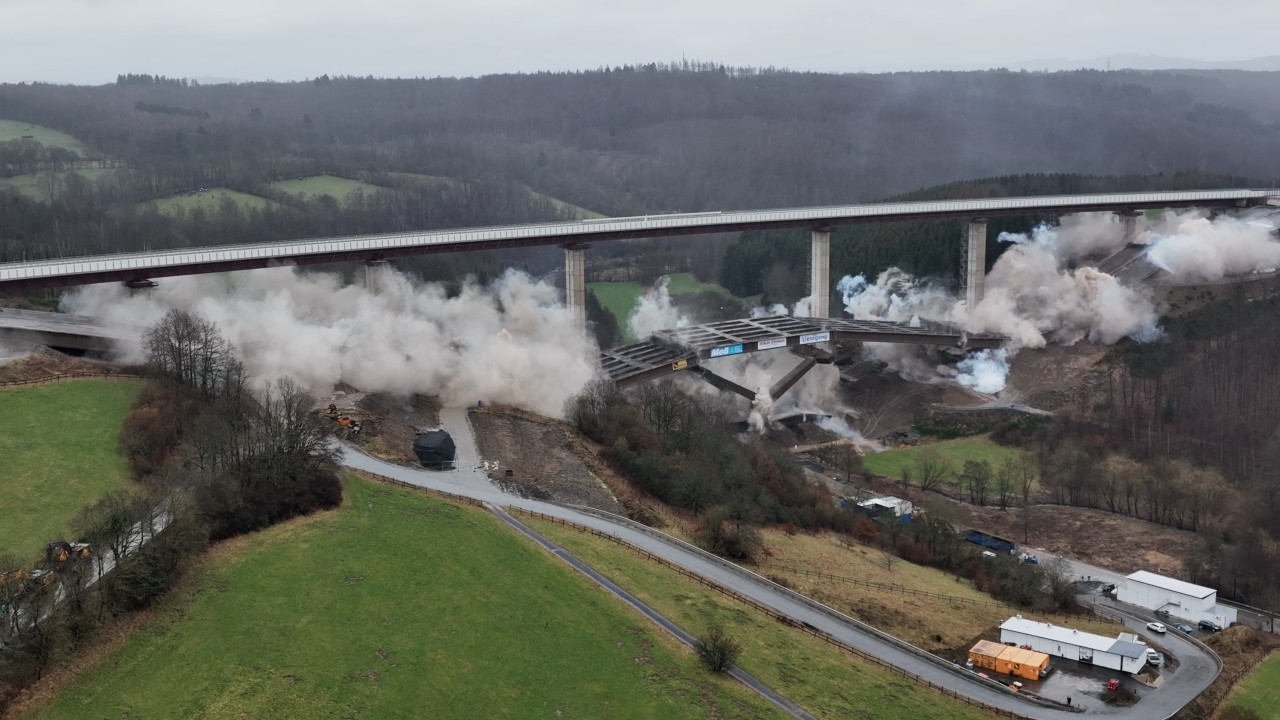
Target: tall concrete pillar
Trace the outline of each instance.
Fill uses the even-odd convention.
[[[809,317],[826,318],[830,316],[829,300],[830,294],[830,228],[811,231],[810,277],[809,281],[810,301]]]
[[[363,272],[364,287],[367,292],[378,292],[381,288],[380,281],[389,261],[385,260],[371,260],[364,263]]]
[[[566,304],[579,325],[585,327],[586,323],[585,298],[585,251],[590,247],[586,243],[574,243],[562,246],[565,251],[565,262],[564,266],[565,274]]]
[[[984,295],[985,281],[985,258],[987,239],[987,221],[983,219],[974,219],[969,222],[967,240],[965,290],[966,306],[971,309],[981,301]]]
[[[1122,226],[1124,243],[1129,244],[1136,242],[1137,236],[1137,221],[1142,212],[1139,211],[1119,211],[1115,213],[1120,220]]]

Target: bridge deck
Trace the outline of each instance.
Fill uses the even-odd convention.
[[[707,360],[768,350],[830,342],[850,341],[948,345],[969,349],[998,348],[1006,338],[989,334],[968,334],[956,327],[923,321],[919,326],[883,321],[776,316],[767,318],[732,320],[661,331],[644,341],[601,352],[601,364],[607,376],[622,388],[693,368]]]
[[[672,214],[534,224],[325,238],[0,264],[0,291],[15,291],[117,281],[138,281],[170,276],[242,270],[284,264],[310,264],[380,260],[413,255],[650,237],[691,235],[774,228],[821,228],[846,224],[989,217],[1041,213],[1061,214],[1074,212],[1198,206],[1203,207],[1235,207],[1253,203],[1278,202],[1280,191],[1240,189],[1173,192],[1129,193],[872,204],[786,209]]]

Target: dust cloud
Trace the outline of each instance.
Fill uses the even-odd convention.
[[[519,271],[509,271],[488,286],[468,281],[453,298],[438,284],[420,284],[388,267],[376,270],[374,291],[346,283],[337,275],[299,271],[285,267],[221,275],[194,276],[165,280],[147,294],[132,295],[123,287],[112,284],[89,286],[66,295],[61,306],[68,312],[99,317],[116,324],[144,329],[175,308],[196,312],[215,323],[234,346],[255,382],[265,383],[289,376],[317,394],[327,394],[339,380],[364,390],[401,394],[424,393],[438,396],[446,406],[468,405],[480,400],[517,405],[545,415],[561,416],[566,401],[596,375],[598,352],[593,342],[575,323],[553,286],[535,282]],[[122,348],[126,361],[142,360],[141,341],[135,340]]]

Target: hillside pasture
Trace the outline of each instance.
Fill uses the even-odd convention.
[[[54,129],[30,123],[5,119],[0,119],[0,142],[4,142],[26,138],[32,139],[47,147],[59,147],[75,153],[82,157],[89,157],[93,155],[92,151],[79,140],[72,136]]]
[[[153,208],[163,214],[174,215],[199,209],[207,213],[218,213],[224,200],[229,200],[243,210],[264,208],[272,202],[262,197],[225,188],[215,187],[199,191],[174,195],[145,202],[141,206]]]
[[[47,541],[66,538],[71,520],[86,505],[129,482],[127,467],[118,447],[119,430],[140,386],[132,381],[83,379],[40,386],[0,390],[0,415],[6,419],[4,432],[0,432],[0,494],[4,510],[0,515],[0,551],[23,559],[33,558]]]
[[[374,194],[387,191],[387,189],[376,185],[333,175],[317,175],[308,177],[272,182],[267,185],[271,188],[286,193],[305,197],[328,196],[341,201],[358,189],[366,194]]]
[[[658,563],[652,562],[614,542],[568,527],[531,518],[530,525],[693,634],[699,634],[712,625],[720,625],[744,648],[737,665],[819,718],[876,718],[880,720],[916,720],[921,717],[942,720],[978,720],[987,716],[979,710],[939,694],[795,628],[785,626],[749,606],[702,585]]]
[[[339,720],[343,718],[777,718],[772,707],[731,680],[704,672],[694,654],[562,563],[485,512],[349,476],[345,478],[345,504],[338,510],[294,521],[217,546],[131,638],[77,675],[49,704],[23,717],[33,720],[97,717],[261,718]]]
[[[0,179],[0,187],[14,191],[34,200],[45,202],[50,200],[49,193],[51,189],[55,194],[60,191],[61,183],[51,183],[51,178],[60,181],[73,174],[81,176],[91,183],[95,183],[101,178],[128,171],[123,169],[111,168],[84,168],[74,170],[56,171],[19,175]]]
[[[881,452],[868,453],[863,458],[864,470],[877,475],[901,480],[905,472],[910,472],[920,456],[928,451],[936,452],[950,468],[947,480],[960,472],[966,460],[990,462],[993,470],[998,470],[1001,464],[1009,459],[1015,459],[1026,454],[1024,451],[999,445],[985,436],[977,436],[925,443],[919,445],[889,449]]]

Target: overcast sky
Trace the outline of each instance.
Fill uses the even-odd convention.
[[[987,68],[1053,58],[1087,59],[1124,54],[1158,55],[1205,60],[1239,60],[1279,53],[1280,3],[1275,0],[821,0],[454,0],[39,0],[0,0],[0,82],[31,80],[100,84],[127,72],[250,80],[295,80],[321,75],[452,76],[572,69],[687,58],[745,65],[826,71],[866,71]]]

